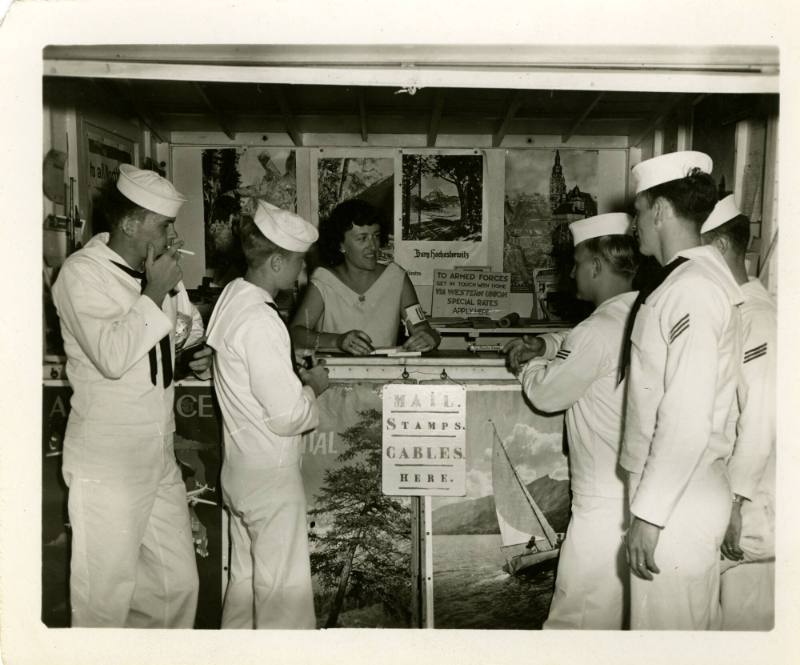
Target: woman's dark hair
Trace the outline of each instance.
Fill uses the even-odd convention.
[[[639,267],[641,256],[638,250],[638,244],[633,235],[620,235],[614,234],[587,239],[584,243],[587,250],[607,263],[616,274],[633,279]]]
[[[653,205],[657,198],[662,197],[670,202],[678,216],[691,221],[699,228],[714,208],[718,198],[717,187],[711,175],[694,167],[686,177],[662,183],[642,192],[648,201],[649,206]]]
[[[123,220],[129,217],[137,219],[144,219],[148,211],[124,196],[117,188],[115,180],[108,179],[101,185],[100,190],[93,203],[92,228],[92,233],[109,232],[116,230]]]
[[[344,260],[340,247],[346,232],[356,226],[367,226],[377,224],[380,228],[380,242],[382,247],[386,244],[388,237],[388,232],[379,210],[370,204],[358,199],[351,199],[339,203],[325,220],[320,224],[318,245],[319,249],[320,259],[323,265],[331,267],[341,264]]]
[[[734,253],[738,256],[742,256],[746,253],[750,243],[750,219],[741,213],[724,224],[703,234],[704,242],[706,239],[711,242],[718,237],[726,237],[730,243]]]

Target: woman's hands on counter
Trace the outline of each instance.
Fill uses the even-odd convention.
[[[423,328],[415,331],[406,341],[403,345],[402,348],[407,351],[417,351],[424,352],[437,348],[438,342],[428,329]]]
[[[358,356],[364,355],[368,355],[373,351],[372,340],[364,331],[354,329],[339,335],[336,344],[339,349],[343,352]]]

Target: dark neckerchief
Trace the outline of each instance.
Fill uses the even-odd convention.
[[[635,300],[627,320],[624,333],[622,350],[618,373],[618,386],[624,379],[630,362],[631,350],[631,339],[636,317],[641,306],[646,300],[666,279],[675,269],[687,261],[688,257],[680,256],[665,266],[646,284],[642,286]]]
[[[167,335],[158,342],[161,350],[162,368],[164,388],[167,388],[171,384],[173,376],[170,337]],[[147,284],[146,273],[132,269],[128,266],[112,260],[111,263],[129,275],[141,281],[141,292],[143,292]],[[150,376],[153,386],[157,385],[157,356],[155,346],[149,350],[148,354],[150,369]]]
[[[295,374],[299,375],[299,367],[296,360],[293,341],[289,330],[280,314],[278,307],[272,302],[265,301],[266,304],[275,311],[279,319],[286,329],[289,335],[290,347],[290,362]]]

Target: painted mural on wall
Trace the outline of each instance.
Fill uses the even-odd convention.
[[[432,284],[433,268],[479,265],[486,265],[487,260],[484,182],[484,159],[482,154],[440,151],[436,153],[402,154],[402,192],[401,215],[397,253],[399,261],[408,272],[415,284]]]
[[[319,428],[303,436],[304,454],[302,470],[309,509],[308,514],[312,570],[315,592],[315,608],[319,627],[411,627],[411,503],[409,498],[384,496],[381,489],[381,411],[380,384],[357,383],[348,385],[334,384],[319,397],[320,419]]]
[[[290,149],[243,148],[206,149],[202,154],[206,268],[213,271],[215,282],[221,285],[243,273],[244,266],[238,239],[238,229],[242,213],[252,213],[258,199],[288,210],[296,211],[296,175],[295,152]]]
[[[490,390],[470,387],[467,394],[467,495],[462,498],[432,498],[434,622],[436,628],[503,629],[539,629],[546,617],[552,595],[557,557],[552,557],[543,563],[515,573],[509,572],[509,551],[500,524],[505,506],[499,505],[503,492],[496,489],[494,483],[508,484],[508,475],[494,479],[498,437],[512,469],[510,473],[525,489],[543,513],[548,524],[555,532],[563,533],[568,523],[570,506],[567,459],[563,452],[563,417],[543,416],[530,410],[518,389]],[[534,543],[520,543],[519,550],[535,551]],[[513,419],[496,417],[508,413],[515,414]]]
[[[378,208],[387,227],[389,236],[387,245],[379,250],[379,262],[390,262],[393,256],[394,238],[393,218],[394,212],[394,159],[390,157],[346,157],[320,157],[317,161],[318,195],[318,219],[322,224],[337,204],[345,200],[357,198],[365,201]]]
[[[512,273],[512,292],[533,292],[537,318],[544,319],[567,318],[547,303],[554,299],[548,297],[549,293],[568,290],[573,248],[571,235],[568,228],[570,222],[597,214],[598,166],[599,151],[573,150],[506,150],[505,182],[503,271]]]

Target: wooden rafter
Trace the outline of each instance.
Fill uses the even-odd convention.
[[[363,142],[368,142],[367,115],[364,90],[360,87],[357,92],[359,110],[360,128],[361,138]]]
[[[522,95],[518,90],[509,101],[505,111],[503,119],[499,124],[492,138],[492,143],[493,147],[499,147],[501,144],[511,122],[522,104]]]
[[[575,120],[565,134],[562,135],[562,143],[566,143],[577,131],[581,125],[594,109],[604,96],[605,92],[601,92],[596,95],[590,103],[584,110]]]
[[[686,101],[686,96],[682,93],[678,93],[670,103],[661,111],[651,117],[643,131],[629,141],[629,146],[636,146],[652,131],[664,122],[664,121],[675,109]]]
[[[231,140],[235,140],[236,133],[231,128],[231,123],[227,115],[223,112],[213,103],[209,97],[204,84],[200,83],[194,83],[193,86],[200,96],[204,103],[215,119],[220,128],[227,137]]]
[[[284,87],[280,85],[273,85],[271,88],[277,100],[284,122],[287,134],[289,135],[295,146],[302,146],[302,137],[297,129],[294,117],[286,95],[284,91]]]
[[[434,104],[431,113],[427,135],[427,147],[434,147],[437,139],[440,124],[444,105],[444,93],[441,89],[436,91],[434,100]]]
[[[134,90],[130,81],[122,79],[94,79],[99,86],[106,89],[110,95],[112,99],[120,100],[119,106],[133,111],[140,121],[152,134],[156,141],[162,143],[166,143],[169,137],[169,132],[160,127],[150,114],[143,108],[142,104],[138,101],[139,97]]]

